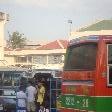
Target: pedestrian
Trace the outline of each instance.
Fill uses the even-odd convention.
[[[36,99],[37,108],[37,112],[39,111],[40,107],[44,102],[45,104],[44,100],[45,94],[45,88],[42,83],[39,83],[38,85],[38,89]]]
[[[43,105],[41,105],[39,111],[37,112],[49,112],[48,108],[47,110]]]
[[[24,91],[24,89],[25,88],[21,87],[19,88],[19,92],[17,92],[17,97],[16,95],[17,99],[17,112],[26,112],[26,97],[27,99],[26,94]]]
[[[36,89],[33,85],[33,82],[31,81],[29,81],[29,85],[26,89],[27,101],[27,111],[29,112],[33,111],[31,112],[35,112],[36,109],[35,104],[35,99],[36,93]]]
[[[46,78],[42,77],[41,82],[45,88],[45,92],[44,96],[45,96],[43,100],[44,106],[47,110],[48,109],[50,108],[50,96],[49,98],[50,94],[50,87],[49,83],[51,82],[47,81],[47,76]]]

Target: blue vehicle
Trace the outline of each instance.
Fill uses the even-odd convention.
[[[46,109],[47,107],[50,111],[51,112],[58,112],[58,106],[59,102],[57,102],[61,93],[61,70],[44,69],[35,69],[37,70],[33,70],[33,76],[35,80],[36,84],[37,83],[44,79],[46,88],[47,88],[46,91],[47,94],[44,96],[47,98]]]
[[[21,85],[24,86],[25,89],[27,85],[27,79],[26,74],[27,76],[27,70],[23,69],[9,68],[0,68],[0,112],[16,112],[16,92],[18,91],[18,87]]]

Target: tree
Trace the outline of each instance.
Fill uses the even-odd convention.
[[[24,34],[21,34],[17,31],[16,31],[11,34],[9,34],[8,46],[13,49],[19,48],[23,48],[24,46],[25,44],[26,46],[26,37],[25,39]]]

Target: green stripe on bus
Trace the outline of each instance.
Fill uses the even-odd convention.
[[[70,108],[77,109],[93,111],[100,112],[112,112],[112,97],[97,97],[83,96],[68,95],[62,95],[60,101],[61,99],[61,106],[66,108]]]

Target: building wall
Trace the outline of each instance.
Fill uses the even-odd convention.
[[[0,12],[0,66],[5,66],[4,53],[4,30],[5,24],[8,20],[8,15],[2,12]]]
[[[15,65],[15,61],[13,56],[6,56],[5,54],[4,58],[6,67],[7,66],[14,66]]]
[[[15,66],[27,67],[30,68],[28,67],[32,68],[30,67],[35,68],[42,68],[40,69],[46,68],[51,69],[49,68],[54,68],[58,69],[63,68],[63,63],[64,63],[63,59],[65,58],[63,58],[66,52],[66,49],[57,49],[53,50],[28,50],[12,51],[5,51],[5,60],[6,60],[8,64],[7,65],[9,66],[13,64]]]
[[[1,21],[0,24],[0,60],[4,60],[4,48],[3,50],[4,46],[4,21]]]
[[[74,38],[82,37],[83,36],[96,35],[112,35],[112,30],[102,30],[98,31],[91,31],[77,32],[72,32],[70,38],[69,36],[69,40],[73,39]]]

